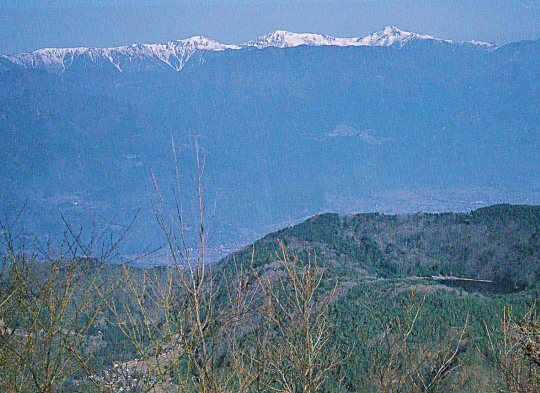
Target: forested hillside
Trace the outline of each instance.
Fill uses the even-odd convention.
[[[68,232],[61,254],[33,254],[24,248],[24,236],[3,224],[0,305],[0,387],[6,392],[165,392],[537,392],[540,386],[540,342],[538,297],[540,206],[497,205],[465,213],[396,215],[362,214],[351,216],[324,214],[271,234],[217,263],[204,264],[204,248],[195,250],[182,246],[182,235],[163,225],[172,264],[150,268],[106,264],[117,246],[115,241],[102,248],[100,255],[79,256],[89,252],[78,233]]]
[[[420,213],[409,215],[387,215],[376,213],[351,215],[321,214],[295,226],[272,233],[221,262],[225,270],[239,262],[265,271],[283,259],[281,244],[304,261],[315,258],[324,269],[323,292],[331,290],[333,284],[337,283],[336,296],[329,310],[334,326],[331,341],[338,348],[347,349],[346,361],[339,368],[342,391],[419,391],[508,391],[537,391],[538,385],[527,384],[527,378],[539,381],[519,368],[520,360],[512,348],[503,358],[502,341],[509,333],[525,335],[527,323],[538,311],[540,264],[540,206],[501,204],[475,210],[469,213]],[[332,378],[330,391],[338,391],[337,381]],[[436,369],[446,362],[447,370]],[[515,361],[515,367],[504,362]],[[523,325],[513,325],[518,319]]]
[[[540,272],[540,207],[502,204],[479,209],[468,213],[420,213],[409,215],[388,215],[376,213],[351,215],[323,214],[314,217],[301,224],[272,233],[255,243],[255,260],[259,262],[272,258],[277,249],[277,239],[281,240],[287,247],[301,254],[316,253],[323,263],[334,269],[342,269],[384,277],[430,277],[435,275],[454,276],[471,279],[494,281],[500,290],[513,292],[536,285]],[[248,247],[235,258],[247,259],[252,249]]]

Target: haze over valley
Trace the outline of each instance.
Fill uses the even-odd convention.
[[[1,145],[5,147],[1,160],[2,202],[13,213],[27,201],[23,222],[29,233],[44,237],[42,223],[53,224],[46,234],[61,233],[64,225],[60,213],[76,227],[103,229],[110,224],[124,228],[137,215],[125,247],[159,244],[150,201],[154,195],[150,172],[154,173],[170,203],[175,181],[171,139],[177,148],[183,192],[192,193],[194,138],[205,156],[205,193],[214,247],[232,250],[274,230],[321,212],[382,212],[386,213],[468,211],[497,202],[539,204],[539,51],[540,41],[525,41],[499,47],[475,41],[453,42],[389,27],[365,37],[348,39],[278,31],[242,45],[225,45],[200,37],[158,45],[137,45],[115,48],[42,49],[32,53],[1,56]]]

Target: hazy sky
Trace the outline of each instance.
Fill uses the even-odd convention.
[[[540,39],[540,0],[360,0],[354,1],[276,0],[271,1],[255,0],[19,0],[0,0],[0,54],[9,54],[30,51],[45,47],[95,46],[104,47],[127,45],[134,43],[155,43],[187,38],[196,35],[203,35],[224,43],[239,44],[280,29],[296,32],[311,32],[343,37],[365,36],[391,24],[403,30],[432,35],[443,39],[488,41],[500,45],[514,41]]]

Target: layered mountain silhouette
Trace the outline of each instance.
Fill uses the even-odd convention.
[[[540,204],[540,68],[540,41],[515,43],[501,47],[475,42],[455,43],[390,27],[365,38],[347,39],[279,31],[243,45],[223,45],[201,37],[159,45],[136,45],[119,48],[45,49],[27,54],[1,56],[0,62],[0,144],[4,150],[0,158],[1,203],[10,218],[25,204],[26,208],[18,223],[35,239],[59,238],[66,226],[85,229],[88,239],[107,228],[118,232],[137,216],[126,240],[123,256],[161,243],[151,201],[157,198],[151,178],[155,177],[165,198],[174,213],[174,194],[180,184],[185,218],[193,217],[194,146],[198,144],[204,157],[204,183],[212,245],[219,251],[226,252],[282,226],[323,211],[364,212],[467,211],[496,202]],[[173,140],[178,160],[179,184],[174,174]]]

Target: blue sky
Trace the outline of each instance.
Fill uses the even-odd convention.
[[[266,1],[262,0],[35,0],[1,0],[0,5],[0,53],[8,54],[32,51],[44,47],[98,46],[103,47],[127,45],[134,43],[154,43],[187,38],[196,35],[203,35],[224,43],[242,43],[279,29],[297,32],[311,32],[343,37],[364,36],[391,24],[401,29],[453,40],[478,40],[491,42],[498,45],[526,39],[540,39],[540,2],[536,0],[360,0],[353,1],[281,0]]]

